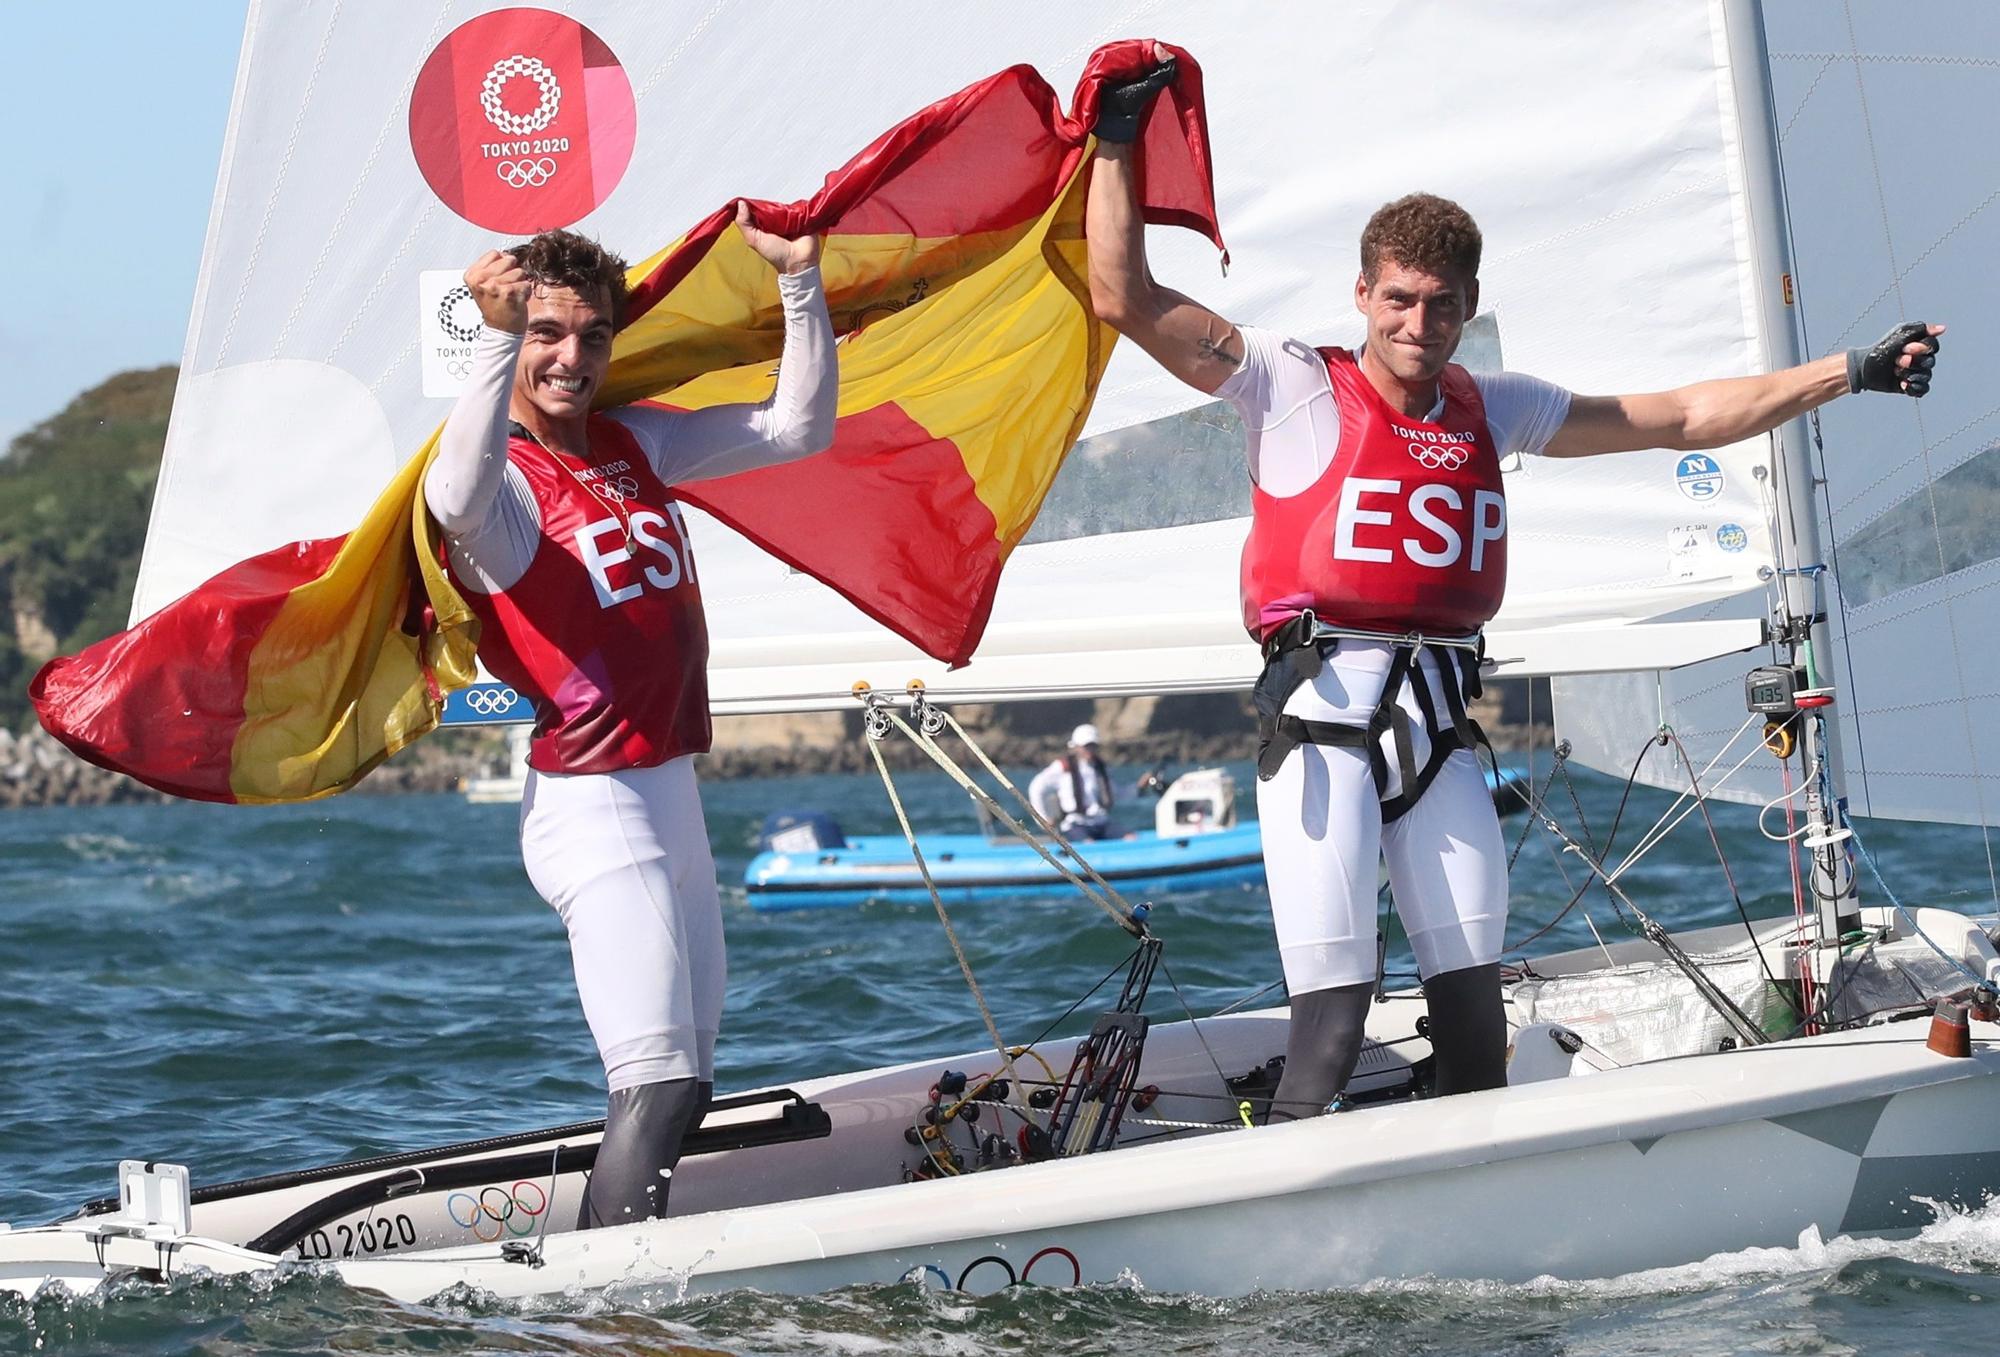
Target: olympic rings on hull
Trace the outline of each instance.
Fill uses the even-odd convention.
[[[1072,1277],[1067,1284],[1053,1283],[1058,1286],[1065,1285],[1073,1287],[1081,1284],[1081,1273],[1080,1262],[1072,1252],[1062,1246],[1047,1246],[1031,1256],[1023,1268],[1021,1276],[1024,1283],[1032,1283],[1032,1275],[1037,1264],[1046,1257],[1056,1257],[1066,1260],[1072,1269]]]
[[[446,1213],[456,1225],[471,1231],[480,1242],[494,1242],[506,1234],[522,1237],[535,1232],[548,1205],[547,1194],[537,1181],[522,1180],[514,1183],[510,1189],[495,1185],[482,1188],[476,1196],[462,1191],[452,1192],[445,1201]]]
[[[968,1290],[966,1284],[976,1271],[989,1264],[996,1265],[1005,1272],[1005,1280],[1001,1287],[1010,1287],[1017,1284],[1018,1277],[1012,1264],[998,1255],[988,1254],[974,1260],[963,1269],[958,1277],[955,1289],[962,1291]]]
[[[968,1283],[977,1278],[982,1279],[982,1290],[974,1294],[990,1294],[1013,1286],[1038,1285],[1066,1288],[1081,1285],[1081,1266],[1076,1254],[1063,1246],[1047,1246],[1032,1254],[1018,1272],[1007,1258],[999,1254],[988,1254],[975,1258],[961,1270],[955,1282],[944,1268],[936,1264],[925,1264],[908,1269],[900,1280],[929,1286],[932,1279],[943,1289],[965,1292],[970,1290]],[[1044,1260],[1056,1260],[1055,1267],[1044,1267],[1044,1273],[1055,1271],[1057,1277],[1038,1280],[1033,1275]],[[1059,1262],[1068,1263],[1071,1275],[1067,1280],[1059,1280]]]

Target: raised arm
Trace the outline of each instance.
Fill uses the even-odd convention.
[[[1145,256],[1144,225],[1138,204],[1132,141],[1146,106],[1173,78],[1173,63],[1167,62],[1139,80],[1107,89],[1096,132],[1098,143],[1087,205],[1086,228],[1091,300],[1096,316],[1136,343],[1178,379],[1211,395],[1236,371],[1244,352],[1236,326],[1179,292],[1161,286],[1152,278]]]
[[[695,411],[672,411],[646,406],[623,407],[611,415],[635,433],[660,477],[670,484],[718,477],[800,459],[825,450],[832,442],[838,399],[838,370],[834,338],[818,266],[820,241],[812,235],[791,240],[762,231],[750,223],[747,208],[740,206],[737,225],[754,249],[777,269],[785,322],[785,335],[774,394],[762,403],[713,406]]]
[[[1566,420],[1545,449],[1545,456],[1569,457],[1654,448],[1687,451],[1723,446],[1767,431],[1850,392],[1873,390],[1921,397],[1927,390],[1944,326],[1913,323],[1898,326],[1875,345],[1765,375],[1707,381],[1665,392],[1611,397],[1573,397]]]
[[[514,256],[489,249],[466,272],[463,278],[484,322],[475,351],[471,375],[446,422],[438,451],[425,477],[425,504],[444,532],[457,538],[485,525],[501,488],[508,460],[508,413],[516,362],[525,329],[530,283]]]

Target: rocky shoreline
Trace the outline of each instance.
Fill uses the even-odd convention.
[[[1062,750],[1066,734],[1079,722],[1092,721],[1104,732],[1106,756],[1124,770],[1249,760],[1256,752],[1255,724],[1246,694],[1208,694],[1177,697],[1076,700],[1002,706],[969,705],[952,709],[990,757],[1007,768],[1034,767]],[[703,779],[719,779],[861,772],[873,768],[855,712],[798,716],[717,718],[714,750],[698,761]],[[0,728],[0,809],[50,805],[96,805],[162,801],[170,798],[125,776],[85,763],[37,727],[19,735]],[[460,729],[445,730],[418,743],[377,769],[356,790],[359,795],[454,791],[470,778],[505,772],[506,744],[500,730]],[[1496,683],[1474,711],[1498,746],[1515,748],[1529,740],[1529,711],[1540,718],[1533,737],[1548,742],[1546,688],[1537,692],[1531,709],[1526,682]],[[900,738],[883,743],[886,760],[898,769],[928,766],[927,757]]]

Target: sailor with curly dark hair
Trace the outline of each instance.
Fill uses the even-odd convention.
[[[426,505],[447,539],[451,575],[482,623],[478,655],[489,672],[533,701],[536,719],[520,819],[524,859],[531,881],[566,924],[583,1009],[602,1058],[610,1093],[607,1126],[579,1217],[580,1229],[663,1216],[669,1174],[711,1095],[726,968],[718,888],[691,759],[710,747],[706,628],[687,523],[670,487],[807,457],[831,443],[838,377],[815,237],[788,240],[757,229],[740,206],[737,225],[753,250],[776,269],[787,331],[775,389],[768,401],[683,412],[643,406],[596,411],[625,301],[625,264],[591,239],[550,231],[508,251],[486,251],[464,275],[484,322],[469,383],[449,419],[425,484]]]

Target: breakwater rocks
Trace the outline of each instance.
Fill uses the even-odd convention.
[[[133,779],[83,761],[37,726],[20,735],[0,728],[0,809],[44,805],[99,805],[163,801],[171,798]],[[412,747],[375,770],[356,790],[360,794],[455,790],[464,776],[474,775],[496,760],[505,763],[504,748],[496,732],[450,731]]]
[[[1088,721],[1101,730],[1103,755],[1125,774],[1161,766],[1171,769],[1255,759],[1258,726],[1247,692],[1058,700],[1000,705],[963,704],[950,711],[993,762],[1009,768],[1038,767],[1063,752],[1070,731]],[[776,717],[719,718],[715,724],[715,747],[699,764],[703,778],[782,776],[805,773],[874,771],[857,710],[845,713]],[[1528,681],[1491,682],[1471,712],[1497,745],[1507,747],[1549,740],[1546,682],[1537,681],[1531,706]],[[929,757],[898,733],[882,742],[885,761],[898,770],[932,767]],[[976,760],[949,731],[937,741],[946,752],[970,767]]]
[[[993,761],[1010,768],[1034,767],[1061,753],[1073,726],[1088,721],[1100,727],[1106,759],[1127,772],[1163,765],[1172,768],[1251,759],[1256,751],[1256,725],[1247,694],[1229,693],[954,706],[951,711]],[[857,709],[846,713],[717,718],[713,751],[698,760],[701,777],[716,779],[873,770]],[[36,805],[89,805],[163,800],[163,795],[129,778],[83,762],[38,727],[17,735],[0,728],[0,809]],[[507,738],[498,729],[450,729],[421,740],[372,772],[356,789],[357,794],[454,791],[470,778],[506,772]],[[1528,720],[1539,716],[1533,738],[1546,745],[1547,693],[1541,685],[1530,706],[1527,682],[1493,683],[1474,713],[1497,744],[1517,747],[1529,738]],[[931,766],[927,757],[899,734],[883,742],[884,757],[898,770]],[[972,758],[949,733],[939,743],[968,764]]]
[[[38,727],[21,736],[0,728],[0,808],[48,804],[90,805],[162,799],[160,794],[130,779],[81,761]]]
[[[858,729],[851,735],[824,743],[722,744],[697,762],[704,779],[786,776],[811,773],[873,773],[875,764]],[[1173,730],[1106,736],[1102,752],[1118,769],[1128,771],[1163,765],[1207,764],[1251,759],[1256,753],[1255,722],[1247,719],[1233,730],[1212,732]],[[1060,731],[1025,734],[1007,730],[968,726],[968,733],[989,758],[1004,768],[1038,767],[1063,752],[1071,724]],[[934,768],[931,758],[898,733],[882,742],[885,762],[898,771]],[[950,732],[939,738],[938,745],[966,767],[976,769],[977,760]]]

